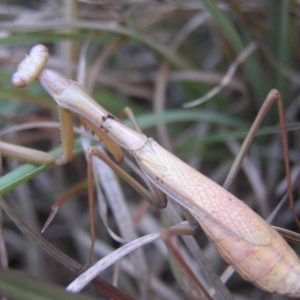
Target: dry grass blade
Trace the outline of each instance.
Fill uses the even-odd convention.
[[[39,235],[34,232],[25,222],[21,220],[11,207],[6,202],[3,197],[0,197],[0,204],[2,208],[5,212],[13,221],[16,225],[22,231],[32,239],[36,242],[35,243],[58,261],[67,268],[74,273],[77,274],[81,271],[83,266],[79,264],[73,260],[57,249]],[[107,295],[113,299],[117,299],[132,300],[133,298],[121,292],[117,289],[107,283],[100,278],[95,279],[95,286],[100,290],[107,294]]]

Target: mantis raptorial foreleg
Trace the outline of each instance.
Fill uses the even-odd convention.
[[[187,165],[162,147],[152,139],[126,126],[99,105],[76,83],[51,70],[42,70],[38,77],[42,85],[58,104],[68,110],[75,112],[83,117],[110,137],[133,156],[148,179],[162,191],[171,197],[181,205],[190,211],[202,227],[221,255],[242,277],[269,292],[275,292],[300,298],[300,260],[276,230],[269,225],[246,205],[227,191],[203,175]],[[280,103],[281,99],[278,91],[272,90],[267,97]]]

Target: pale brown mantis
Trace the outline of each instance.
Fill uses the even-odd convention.
[[[239,200],[218,185],[213,182],[187,165],[157,144],[153,139],[149,139],[143,134],[128,128],[90,98],[78,84],[51,70],[41,71],[45,60],[36,60],[36,65],[41,70],[38,79],[47,91],[62,108],[62,113],[68,120],[71,110],[84,117],[93,130],[101,129],[104,133],[104,137],[108,135],[135,157],[140,167],[151,182],[160,189],[189,210],[199,222],[225,260],[234,266],[238,273],[245,279],[252,282],[266,291],[299,297],[299,286],[300,266],[298,257],[277,232],[250,209]],[[34,162],[45,162],[45,157],[40,158],[37,153],[3,143],[1,143],[1,152],[20,159],[22,154],[28,154],[27,160]],[[31,72],[22,74],[23,69],[22,65],[13,80],[20,85],[28,85],[34,78]],[[69,146],[65,145],[65,156],[59,160],[47,156],[48,162],[60,164],[69,160]],[[280,101],[280,94],[273,89],[268,95],[268,99]],[[62,135],[70,131],[72,127],[67,120]],[[25,65],[32,63],[29,57]]]

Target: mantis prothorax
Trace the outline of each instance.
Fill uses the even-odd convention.
[[[66,78],[54,71],[47,69],[43,70],[43,63],[38,63],[39,71],[38,79],[45,89],[61,107],[62,115],[66,114],[67,120],[71,111],[80,115],[90,125],[99,130],[103,136],[109,136],[119,145],[124,148],[133,156],[148,179],[159,189],[171,197],[181,205],[188,209],[200,224],[223,258],[246,280],[269,292],[274,292],[295,297],[300,297],[300,262],[297,255],[276,230],[275,230],[245,204],[223,188],[186,164],[162,147],[151,138],[124,125],[95,101],[75,82]],[[24,82],[29,83],[35,76],[28,72],[24,74],[21,67],[14,77],[14,82]],[[0,143],[0,151],[5,154],[14,151],[14,158],[22,159],[22,155],[16,149],[22,149]],[[279,91],[272,90],[266,99],[281,101]],[[62,159],[49,162],[60,164],[70,159],[66,154]],[[66,126],[69,131],[72,126]],[[31,62],[28,58],[26,65]]]

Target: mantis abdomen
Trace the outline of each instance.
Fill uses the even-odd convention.
[[[150,180],[166,193],[191,212],[200,224],[221,255],[244,279],[269,292],[274,292],[295,297],[300,297],[300,261],[297,255],[277,231],[240,200],[217,184],[189,166],[163,148],[152,139],[148,139],[147,143],[139,150],[134,153],[139,165]]]

